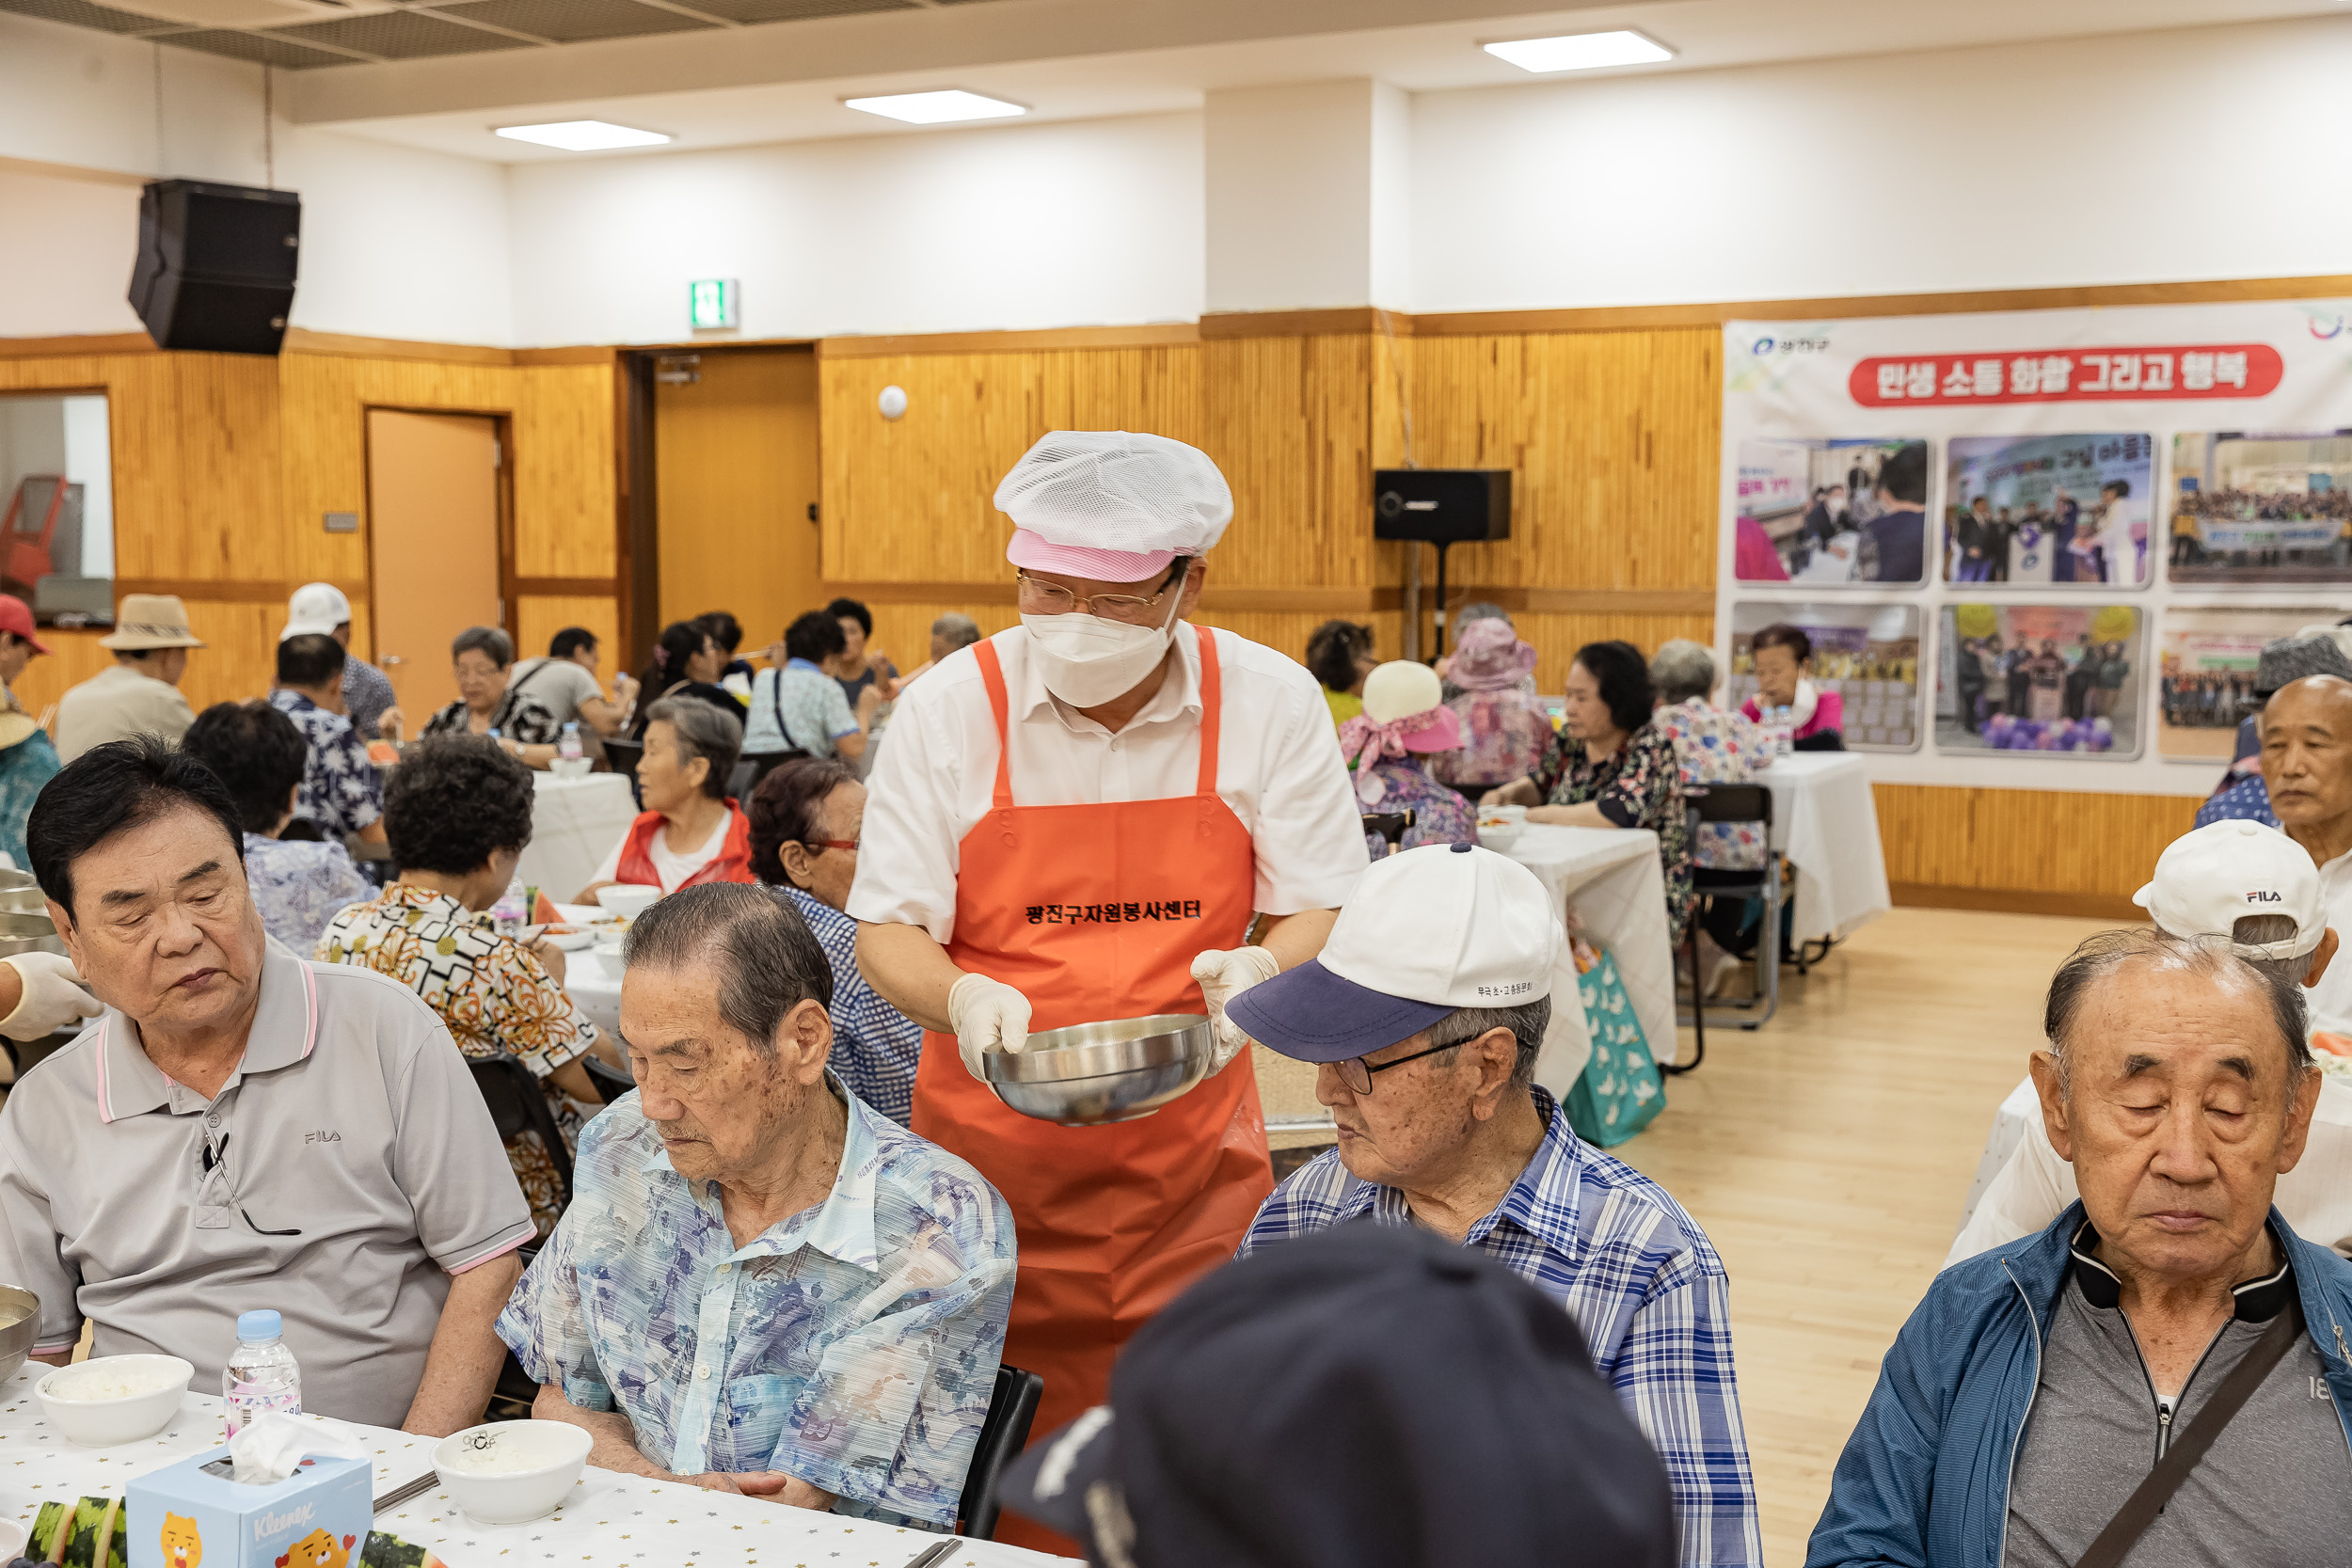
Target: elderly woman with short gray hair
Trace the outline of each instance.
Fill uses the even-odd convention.
[[[1773,754],[1763,730],[1740,713],[1714,706],[1710,699],[1720,676],[1715,657],[1708,646],[1677,638],[1661,644],[1648,666],[1658,703],[1652,722],[1673,745],[1684,788],[1704,784],[1754,783],[1756,771],[1770,765]],[[1709,995],[1718,988],[1726,970],[1754,946],[1752,911],[1741,901],[1710,902],[1701,912],[1700,973]],[[1747,823],[1705,823],[1698,828],[1692,843],[1692,864],[1705,869],[1750,870],[1762,866],[1767,850],[1760,826]]]
[[[534,768],[546,768],[555,757],[560,730],[550,711],[532,694],[509,689],[509,676],[516,655],[512,639],[501,628],[478,626],[464,630],[452,643],[452,657],[459,699],[437,711],[423,728],[424,736],[487,735],[497,738],[507,751]]]
[[[664,697],[647,708],[637,781],[644,811],[606,858],[576,901],[589,904],[602,887],[614,883],[657,886],[664,895],[687,886],[716,882],[754,883],[749,820],[726,789],[741,748],[742,727],[735,719],[698,698]]]

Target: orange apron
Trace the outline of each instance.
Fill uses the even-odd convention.
[[[1070,1129],[1016,1114],[967,1072],[953,1036],[927,1032],[914,1089],[913,1129],[974,1164],[1006,1197],[1015,1216],[1019,1268],[1003,1359],[1041,1374],[1045,1384],[1033,1434],[1038,1439],[1106,1398],[1111,1363],[1123,1341],[1197,1276],[1230,1258],[1272,1184],[1263,1119],[1249,1053],[1150,1117],[1116,1125]],[[1121,803],[1016,807],[1009,765],[1007,687],[992,642],[975,646],[1001,744],[991,811],[962,838],[954,936],[946,949],[957,966],[1012,985],[1032,1002],[1034,1031],[1152,1014],[1207,1010],[1189,963],[1200,951],[1240,945],[1254,905],[1254,856],[1249,833],[1216,793],[1222,686],[1213,633],[1197,626],[1202,706],[1197,794]],[[998,1539],[1083,1558],[1075,1544],[1008,1513]]]

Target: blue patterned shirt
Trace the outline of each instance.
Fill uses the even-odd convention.
[[[835,755],[834,741],[858,731],[858,723],[841,684],[811,661],[795,657],[783,668],[760,671],[755,678],[747,709],[743,751],[748,754],[797,749],[819,757]]]
[[[874,1110],[901,1126],[910,1124],[913,1089],[923,1043],[922,1028],[882,998],[865,980],[854,958],[857,922],[798,887],[778,888],[803,918],[829,958],[834,989],[830,1010],[835,1039],[831,1065],[855,1095]]]
[[[2200,808],[2194,819],[2194,827],[2201,828],[2219,820],[2240,819],[2252,820],[2273,828],[2281,827],[2270,806],[2265,778],[2258,769],[2234,781],[2210,797]]]
[[[1567,1307],[1586,1339],[1597,1370],[1660,1452],[1673,1482],[1683,1565],[1762,1563],[1757,1507],[1735,1384],[1725,1270],[1697,1225],[1657,1182],[1578,1139],[1551,1096],[1539,1085],[1533,1089],[1548,1132],[1526,1169],[1493,1211],[1470,1227],[1465,1242],[1510,1267]],[[1334,1148],[1308,1164],[1279,1185],[1263,1205],[1238,1252],[1244,1256],[1260,1246],[1369,1215],[1381,1224],[1411,1223],[1402,1192],[1350,1176]]]
[[[350,722],[363,741],[376,737],[382,714],[396,705],[396,695],[388,675],[380,668],[355,657],[347,657],[341,681],[341,689]]]
[[[373,898],[375,890],[367,885],[342,842],[283,841],[247,832],[244,836],[246,872],[252,896],[268,933],[304,956],[309,956],[333,916],[348,906]]]
[[[381,781],[349,719],[320,707],[307,696],[281,687],[271,693],[271,704],[294,721],[309,743],[309,760],[296,794],[295,814],[318,825],[323,832],[339,838],[359,832],[381,817]]]
[[[830,1196],[738,1248],[725,1224],[715,1182],[699,1191],[677,1175],[633,1092],[592,1118],[580,1137],[573,1200],[496,1325],[529,1374],[583,1409],[622,1411],[646,1458],[678,1474],[779,1470],[840,1497],[835,1513],[951,1529],[998,1370],[1016,1269],[1010,1208],[968,1164],[874,1114],[827,1076],[849,1111],[841,1167]]]

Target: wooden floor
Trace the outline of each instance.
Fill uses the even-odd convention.
[[[1874,1384],[1880,1358],[1932,1278],[1952,1239],[1988,1126],[2038,1041],[2042,994],[2053,970],[2075,942],[2106,923],[2077,919],[1898,909],[1857,934],[1803,980],[1787,969],[1780,1015],[1758,1032],[1710,1028],[1706,1064],[1668,1084],[1669,1107],[1640,1137],[1613,1151],[1664,1184],[1707,1230],[1730,1272],[1737,1374],[1761,1506],[1766,1560],[1775,1568],[1796,1568],[1827,1495],[1829,1473]]]

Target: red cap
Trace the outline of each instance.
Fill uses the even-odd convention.
[[[0,594],[0,631],[12,633],[28,642],[36,654],[47,655],[51,650],[37,637],[34,616],[30,608],[21,599],[11,595]]]

